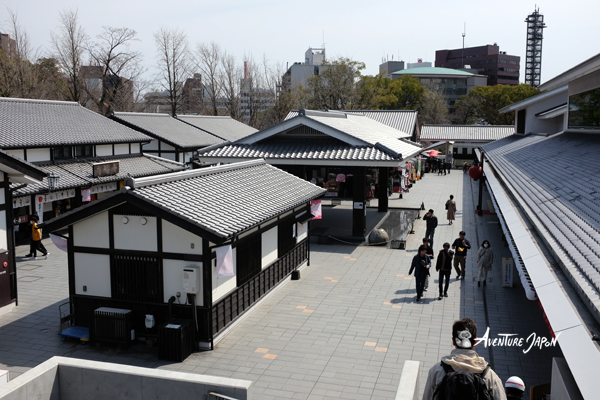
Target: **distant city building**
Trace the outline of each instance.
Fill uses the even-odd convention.
[[[284,90],[289,91],[293,87],[299,85],[306,87],[308,87],[308,79],[316,75],[318,75],[328,67],[322,64],[326,61],[326,52],[325,48],[309,48],[305,53],[305,59],[304,63],[297,62],[290,66],[282,78]]]
[[[448,50],[440,50],[436,51],[435,67],[448,68],[462,70],[467,70],[474,73],[488,76],[488,80],[487,84],[491,86],[499,84],[514,85],[519,85],[520,56],[509,55],[505,52],[501,52],[498,45],[493,45],[489,45]]]
[[[0,48],[4,54],[5,54],[9,57],[13,55],[16,50],[16,42],[15,40],[11,38],[9,34],[0,33]]]
[[[249,75],[247,62],[244,62],[244,76],[240,83],[240,110],[241,120],[246,123],[250,123],[253,118],[258,114],[274,106],[276,98],[276,93],[274,89],[261,87]],[[323,51],[323,58],[324,56],[324,49]]]
[[[422,59],[418,59],[418,61],[414,63],[407,63],[406,68],[406,69],[423,68],[429,67],[433,67],[433,64],[430,62],[423,62]]]
[[[415,68],[402,70],[392,73],[392,79],[396,79],[407,74],[419,79],[422,85],[439,94],[448,104],[449,111],[453,112],[455,108],[455,102],[459,100],[461,96],[468,94],[473,87],[480,86],[487,86],[487,77],[483,75],[479,75],[468,72],[445,68],[426,67],[424,68]]]
[[[97,102],[105,93],[106,97],[106,101],[112,103],[112,108],[117,111],[132,111],[134,107],[133,85],[133,81],[127,79],[116,75],[105,74],[105,67],[101,66],[80,66],[80,75],[84,80],[86,89],[90,97],[85,104],[86,108],[95,110],[94,98]]]
[[[392,73],[405,69],[405,62],[403,61],[386,61],[379,65],[379,73],[383,73],[383,77],[386,78],[391,78]]]

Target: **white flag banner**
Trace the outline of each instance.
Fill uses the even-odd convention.
[[[217,259],[217,277],[234,276],[233,265],[233,260],[232,245],[228,245],[215,248]]]

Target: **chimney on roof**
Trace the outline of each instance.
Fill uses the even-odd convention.
[[[244,79],[248,79],[248,62],[246,61],[244,61]]]

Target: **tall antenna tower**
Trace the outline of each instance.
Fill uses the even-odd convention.
[[[536,7],[533,13],[527,16],[526,22],[527,24],[527,41],[526,56],[525,79],[525,83],[535,87],[540,87],[541,69],[542,50],[543,30],[546,26],[544,22],[544,16],[539,13],[539,8]]]
[[[464,29],[462,35],[462,42],[461,61],[461,69],[464,69],[464,51],[465,45],[466,27],[466,21],[464,24]]]

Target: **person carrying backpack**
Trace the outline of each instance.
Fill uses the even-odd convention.
[[[454,322],[452,329],[452,341],[455,348],[449,356],[442,357],[441,362],[434,365],[429,372],[422,400],[462,400],[466,399],[481,400],[507,400],[502,381],[494,371],[489,367],[488,363],[473,350],[477,333],[477,327],[475,322],[467,317]]]

